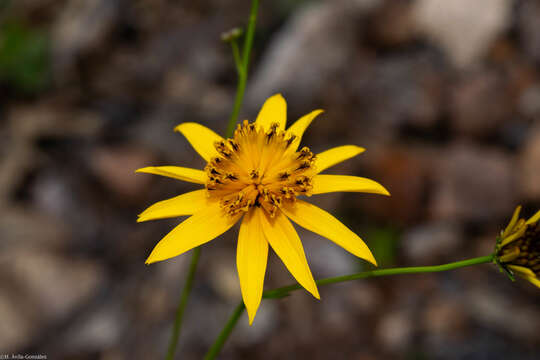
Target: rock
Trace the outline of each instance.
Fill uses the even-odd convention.
[[[414,223],[423,216],[425,209],[425,194],[432,155],[434,150],[430,148],[422,149],[407,149],[399,147],[387,148],[370,149],[366,159],[369,163],[370,173],[366,176],[382,184],[391,193],[391,197],[374,196],[364,199],[359,199],[368,210],[384,218],[391,218],[402,224]]]
[[[431,335],[434,335],[448,337],[459,337],[462,333],[463,328],[467,325],[467,318],[464,310],[458,299],[447,299],[439,298],[429,302],[423,312],[423,323],[427,332]]]
[[[302,230],[298,227],[296,227],[300,236],[312,272],[316,278],[331,277],[355,272],[358,268],[358,259],[342,248],[328,240],[308,231]]]
[[[117,344],[123,334],[126,330],[127,320],[125,317],[126,313],[120,304],[113,304],[109,302],[92,311],[88,312],[83,318],[79,319],[62,334],[59,338],[60,341],[54,343],[53,347],[60,349],[63,352],[73,353],[90,352],[100,352]]]
[[[447,255],[455,252],[461,246],[462,232],[460,228],[457,224],[448,222],[436,222],[415,227],[405,232],[401,243],[404,254],[414,263],[422,264],[438,262],[434,259],[447,259]]]
[[[448,55],[453,64],[458,67],[467,67],[479,61],[490,47],[494,39],[510,25],[512,9],[512,0],[480,0],[472,2],[465,0],[446,1],[442,0],[420,0],[415,2],[413,12],[417,25],[418,31],[443,49]]]
[[[485,326],[510,335],[516,338],[522,339],[534,343],[540,341],[540,312],[537,306],[528,306],[516,303],[507,293],[498,293],[486,287],[477,287],[465,296],[464,303],[464,308],[468,313],[468,315]]]
[[[528,118],[536,118],[540,117],[540,84],[536,84],[526,89],[522,94],[519,99],[519,109],[522,114]]]
[[[292,17],[273,38],[266,51],[249,87],[248,102],[256,109],[265,98],[274,93],[283,91],[291,103],[309,101],[314,95],[324,91],[324,84],[329,82],[351,57],[354,46],[354,37],[355,29],[359,24],[363,15],[381,2],[376,0],[340,0],[336,1],[315,3],[297,10]]]
[[[412,3],[404,1],[384,1],[382,6],[378,7],[374,14],[370,19],[369,29],[370,35],[378,46],[382,46],[390,48],[404,45],[412,41],[415,36],[414,25],[414,20],[412,12]]]
[[[522,40],[525,52],[536,61],[540,61],[540,4],[536,1],[523,1],[518,8],[518,27],[520,35],[520,40]]]
[[[386,313],[379,322],[375,330],[377,337],[384,348],[389,351],[394,352],[399,352],[406,348],[414,335],[413,330],[413,323],[410,314],[404,311],[392,311]]]
[[[1,261],[2,267],[10,270],[22,285],[25,293],[25,297],[31,301],[31,307],[40,313],[40,321],[52,321],[60,319],[66,316],[77,306],[91,297],[104,279],[103,270],[96,264],[90,261],[65,257],[50,252],[30,250],[17,250],[3,254]]]
[[[463,76],[451,90],[450,107],[452,126],[458,133],[471,136],[486,137],[492,135],[499,126],[511,117],[512,104],[509,95],[504,87],[505,83],[501,77],[494,71],[480,71]]]
[[[36,250],[45,247],[49,249],[58,249],[66,247],[69,241],[69,232],[65,225],[53,217],[47,214],[17,207],[12,207],[5,209],[0,209],[0,237],[2,240],[0,247],[1,251],[7,253],[13,249],[18,249],[25,248],[31,250]]]
[[[37,325],[41,325],[41,322],[36,322],[36,314],[32,309],[25,308],[20,300],[5,291],[6,287],[4,285],[0,291],[0,317],[2,320],[0,323],[0,347],[4,353],[13,352],[27,345],[29,340],[33,337],[37,329]]]
[[[137,169],[155,164],[155,157],[148,151],[143,148],[130,145],[124,145],[113,147],[101,147],[92,152],[90,160],[90,165],[95,174],[108,189],[126,199],[135,199],[139,197],[150,184],[152,179],[148,176],[141,176],[133,172]]]
[[[53,53],[55,69],[58,78],[62,81],[66,76],[74,65],[78,57],[97,47],[102,43],[104,38],[114,26],[114,22],[120,8],[119,3],[115,1],[101,0],[70,0],[66,5],[60,8],[61,13],[52,31],[52,42],[54,45]]]
[[[448,148],[440,157],[433,171],[435,186],[430,208],[435,219],[467,221],[485,221],[506,216],[508,212],[516,206],[517,192],[515,170],[515,166],[511,157],[498,150],[481,148],[467,143],[456,143]]]
[[[389,137],[404,125],[414,128],[425,129],[433,128],[436,124],[443,105],[444,82],[441,76],[441,69],[440,58],[435,54],[425,51],[416,51],[405,55],[397,55],[379,59],[373,64],[373,68],[365,69],[357,69],[353,76],[348,77],[346,81],[350,81],[351,90],[363,111],[362,120],[354,124],[362,127],[377,126],[384,126],[377,140],[383,136]]]
[[[8,118],[10,123],[10,128],[13,135],[19,138],[28,139],[33,139],[45,137],[86,137],[95,136],[101,128],[103,124],[102,120],[98,114],[85,110],[76,111],[63,104],[54,102],[54,100],[47,100],[32,106],[16,106],[10,109]]]
[[[528,139],[524,147],[521,151],[519,171],[519,181],[520,185],[519,188],[526,199],[540,200],[540,166],[539,168],[540,160],[540,127],[538,126],[530,130]]]

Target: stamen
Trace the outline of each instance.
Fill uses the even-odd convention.
[[[315,155],[306,147],[294,153],[287,152],[298,136],[279,129],[279,123],[272,123],[267,131],[246,120],[236,127],[233,138],[219,141],[214,144],[218,156],[212,158],[205,168],[208,178],[206,186],[209,197],[218,200],[226,213],[231,216],[246,211],[255,206],[262,208],[270,217],[275,216],[280,207],[287,202],[291,203],[296,200],[296,196],[302,194],[310,196],[313,187],[312,180]]]

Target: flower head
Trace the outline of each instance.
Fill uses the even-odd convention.
[[[518,217],[522,206],[518,206],[515,211],[510,222],[499,238],[497,243],[495,260],[499,265],[511,275],[516,274],[524,278],[540,288],[540,227],[539,223],[540,217],[540,211],[527,220]]]
[[[376,265],[376,261],[367,246],[356,234],[327,212],[297,197],[339,191],[360,192],[390,195],[384,187],[370,179],[352,176],[324,175],[320,173],[333,165],[362,153],[365,149],[351,145],[337,147],[315,155],[306,146],[298,149],[303,133],[315,117],[323,111],[316,110],[302,117],[286,130],[286,102],[279,93],[267,99],[254,122],[245,121],[236,128],[233,138],[224,139],[207,128],[195,123],[182,123],[174,129],[184,135],[194,148],[207,162],[204,171],[174,166],[146,167],[136,171],[166,176],[203,185],[204,189],[194,191],[156,203],[139,215],[138,222],[142,221],[192,215],[167,234],[156,246],[145,263],[151,263],[174,257],[215,238],[241,220],[237,249],[237,266],[243,299],[246,306],[251,325],[261,300],[269,246],[274,250],[297,281],[315,297],[320,297],[306,258],[301,241],[290,220],[307,229],[329,239],[353,254]]]

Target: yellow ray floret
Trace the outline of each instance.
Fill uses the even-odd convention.
[[[154,204],[148,208],[138,216],[137,222],[142,222],[152,220],[162,219],[182,216],[187,215],[193,215],[208,206],[208,198],[206,190],[202,189],[180,195],[173,198],[161,201]]]
[[[298,283],[318,299],[319,293],[299,237],[290,220],[307,229],[327,238],[351,253],[374,264],[376,260],[363,240],[329,213],[304,201],[297,199],[298,195],[311,195],[338,191],[359,192],[389,195],[388,191],[375,181],[361,177],[319,174],[324,170],[338,163],[362,153],[365,149],[352,145],[340,146],[315,155],[306,147],[299,146],[305,130],[323,110],[315,110],[300,118],[287,129],[286,102],[280,93],[266,100],[254,123],[245,121],[239,125],[231,138],[225,139],[203,126],[195,123],[184,123],[174,129],[184,135],[194,148],[207,162],[204,171],[172,166],[146,167],[136,171],[170,177],[189,182],[204,184],[204,188],[156,203],[139,215],[138,222],[187,215],[191,215],[168,234],[156,245],[146,262],[151,263],[174,257],[215,238],[231,228],[236,222],[241,221],[237,247],[237,266],[241,291],[251,325],[261,301],[269,247],[272,248]]]
[[[352,145],[346,145],[333,148],[325,151],[321,153],[316,155],[316,166],[317,174],[335,165],[360,154],[366,150],[364,148]]]
[[[262,298],[263,286],[267,263],[268,251],[268,243],[263,233],[260,214],[253,211],[247,213],[244,217],[241,224],[238,238],[237,251],[237,267],[242,295],[247,311],[250,325],[252,323]]]
[[[539,288],[540,286],[540,211],[527,220],[518,218],[522,207],[518,206],[514,212],[512,217],[508,225],[502,233],[500,238],[497,243],[496,252],[496,262],[509,273],[518,275],[527,280]]]
[[[267,99],[263,105],[256,119],[256,123],[260,126],[265,130],[269,129],[271,124],[278,124],[278,129],[281,130],[285,129],[287,118],[286,113],[287,109],[287,105],[285,100],[281,94],[276,94]]]
[[[217,135],[216,133],[204,126],[196,123],[189,122],[187,123],[183,123],[175,127],[174,130],[183,134],[193,147],[201,156],[204,160],[209,161],[213,157],[217,155],[215,148],[213,144],[217,141],[223,140],[221,136]]]
[[[148,167],[137,169],[136,172],[153,174],[173,178],[184,181],[202,184],[206,183],[208,178],[204,171],[188,168],[173,166],[161,166],[159,167]]]

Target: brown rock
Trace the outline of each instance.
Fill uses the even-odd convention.
[[[467,75],[460,79],[451,92],[450,109],[452,116],[452,126],[457,132],[462,134],[482,137],[490,134],[504,121],[509,117],[509,111],[511,108],[509,97],[505,90],[503,80],[496,73],[487,71],[481,71],[476,73]]]
[[[495,217],[504,216],[516,206],[517,192],[514,165],[511,157],[500,151],[482,148],[465,143],[460,143],[452,146],[442,155],[433,172],[435,179],[435,192],[430,206],[433,216],[438,219],[474,221],[486,221]]]
[[[540,200],[540,127],[537,127],[529,132],[530,134],[526,144],[521,153],[520,161],[519,178],[520,188],[524,197],[528,199]]]
[[[137,147],[129,146],[121,146],[117,147],[104,147],[96,149],[92,154],[90,161],[91,166],[97,177],[101,179],[103,183],[108,189],[125,198],[137,198],[150,183],[152,177],[146,176],[142,176],[134,173],[136,169],[152,165],[155,161],[153,156],[149,152]]]

